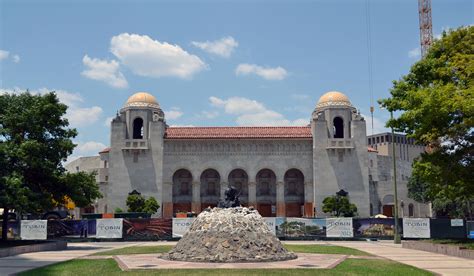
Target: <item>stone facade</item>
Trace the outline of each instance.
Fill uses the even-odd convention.
[[[241,201],[246,206],[254,206],[263,216],[322,217],[327,216],[322,211],[322,202],[325,197],[333,195],[341,189],[348,191],[351,202],[357,205],[360,216],[365,217],[386,211],[383,205],[393,205],[393,188],[391,178],[391,156],[378,154],[376,150],[369,147],[365,121],[345,95],[339,92],[328,92],[321,97],[307,126],[297,127],[170,127],[166,125],[165,115],[155,98],[147,93],[137,93],[130,98],[111,123],[111,147],[100,153],[101,164],[105,164],[103,174],[107,179],[103,186],[105,196],[97,212],[111,212],[116,208],[126,209],[125,202],[129,192],[136,190],[147,196],[154,196],[163,208],[157,216],[171,217],[178,211],[193,211],[197,213],[209,206],[214,207],[228,185],[232,184],[241,191]],[[411,215],[424,216],[428,215],[428,208],[409,200],[407,196],[406,183],[411,171],[410,161],[401,159],[397,161],[399,178],[399,197],[406,204],[418,204],[410,207]]]

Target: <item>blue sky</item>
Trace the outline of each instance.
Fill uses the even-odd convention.
[[[319,97],[326,91],[337,90],[346,94],[363,115],[369,114],[370,98],[368,60],[366,0],[339,1],[95,1],[23,1],[0,0],[0,89],[7,91],[28,89],[40,93],[55,89],[62,100],[71,107],[67,117],[80,133],[76,140],[79,145],[73,156],[91,155],[110,143],[108,121],[135,91],[147,91],[156,97],[165,112],[168,124],[181,126],[292,125],[306,124]],[[393,80],[408,72],[410,66],[419,59],[419,34],[417,1],[379,1],[369,0],[374,99],[387,97]],[[474,24],[474,5],[472,0],[432,0],[433,33],[438,36],[444,29]],[[375,132],[382,130],[388,115],[384,110],[375,109]]]

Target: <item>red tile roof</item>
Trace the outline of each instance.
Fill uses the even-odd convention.
[[[368,152],[377,152],[379,151],[369,146],[368,147]]]
[[[165,138],[168,139],[285,139],[289,138],[294,139],[308,139],[312,138],[311,129],[309,126],[294,126],[288,127],[167,127]]]
[[[111,148],[109,147],[106,148],[99,152],[99,154],[104,153],[110,152]]]

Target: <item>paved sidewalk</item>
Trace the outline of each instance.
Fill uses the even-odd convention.
[[[328,244],[350,247],[392,260],[409,265],[430,271],[440,275],[474,275],[474,260],[449,256],[441,254],[432,253],[424,251],[402,248],[401,245],[393,244],[393,241],[364,242],[348,241],[332,241]]]
[[[68,249],[59,251],[48,251],[29,253],[0,258],[0,276],[11,275],[28,270],[36,268],[81,257],[98,252],[112,249],[138,245],[142,244],[139,242],[100,242],[94,243],[89,242],[87,243],[68,243]]]

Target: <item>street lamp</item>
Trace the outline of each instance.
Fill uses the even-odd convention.
[[[392,148],[393,170],[393,178],[394,200],[394,243],[396,244],[400,244],[401,242],[399,231],[399,227],[398,202],[397,181],[396,159],[395,140],[394,129],[395,128],[391,127],[391,136]],[[394,111],[390,110],[390,119],[393,120],[393,112]],[[386,109],[383,107],[381,107],[381,109]]]

